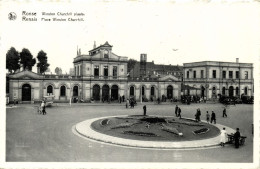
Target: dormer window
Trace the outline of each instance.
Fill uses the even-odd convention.
[[[108,50],[105,50],[104,53],[104,58],[109,58],[109,54]]]

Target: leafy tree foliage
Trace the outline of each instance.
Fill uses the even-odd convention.
[[[56,67],[55,70],[55,72],[57,75],[61,75],[62,73],[62,69],[58,67]]]
[[[42,50],[38,53],[37,57],[38,61],[37,66],[40,70],[40,73],[44,73],[48,68],[50,64],[47,63],[47,54]]]
[[[20,60],[21,58],[20,63],[21,65],[22,63],[23,69],[27,69],[31,71],[33,66],[35,65],[36,61],[35,57],[34,59],[33,57],[29,50],[25,48],[23,48],[21,53],[20,54]]]
[[[127,65],[127,72],[130,72],[134,67],[137,61],[138,60],[133,59],[129,59]]]
[[[10,73],[14,73],[16,70],[20,68],[19,61],[20,57],[19,59],[19,52],[17,51],[16,50],[14,47],[11,47],[10,50],[9,49],[6,55],[6,70],[7,68]]]

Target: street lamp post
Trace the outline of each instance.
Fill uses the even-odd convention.
[[[70,82],[70,102],[69,103],[71,107],[72,96],[71,92],[72,94],[71,89],[71,82],[72,76],[69,76]]]
[[[140,102],[142,105],[142,77],[141,77],[140,90]]]

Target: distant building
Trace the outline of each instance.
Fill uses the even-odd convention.
[[[136,63],[134,67],[129,73],[129,77],[132,78],[147,77],[154,78],[167,76],[171,75],[174,76],[180,80],[182,80],[183,68],[183,66],[175,65],[169,65],[155,64],[154,61],[150,62],[148,62],[146,61],[147,57],[146,54],[141,54],[140,58],[140,62],[136,62]]]
[[[74,75],[75,74],[74,69],[75,68],[70,68],[69,75]]]
[[[205,98],[209,99],[215,99],[221,95],[241,97],[243,95],[250,96],[254,96],[254,88],[253,67],[253,63],[239,63],[239,59],[237,58],[236,62],[226,62],[208,61],[188,63],[184,63],[183,70],[184,78],[183,82],[184,84],[197,89],[195,94]],[[189,95],[191,91],[187,89],[185,92],[186,95]],[[192,95],[195,95],[194,89]]]

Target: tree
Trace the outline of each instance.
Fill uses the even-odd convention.
[[[38,61],[37,66],[40,70],[40,73],[44,73],[48,68],[50,64],[47,63],[47,54],[43,51],[42,50],[38,53],[37,57]]]
[[[55,70],[55,72],[57,75],[61,75],[62,73],[62,69],[58,67],[56,67]]]
[[[17,69],[20,69],[19,60],[20,59],[19,56],[19,52],[17,51],[16,50],[14,47],[11,47],[8,51],[6,55],[6,70],[7,68],[10,73],[14,73]]]
[[[127,65],[127,72],[130,72],[134,67],[137,61],[138,60],[133,59],[129,59]]]
[[[29,50],[25,48],[23,48],[21,53],[20,54],[20,60],[21,58],[20,63],[21,65],[22,63],[23,69],[27,69],[31,71],[33,66],[35,65],[36,61],[35,57],[34,59],[33,57]]]

